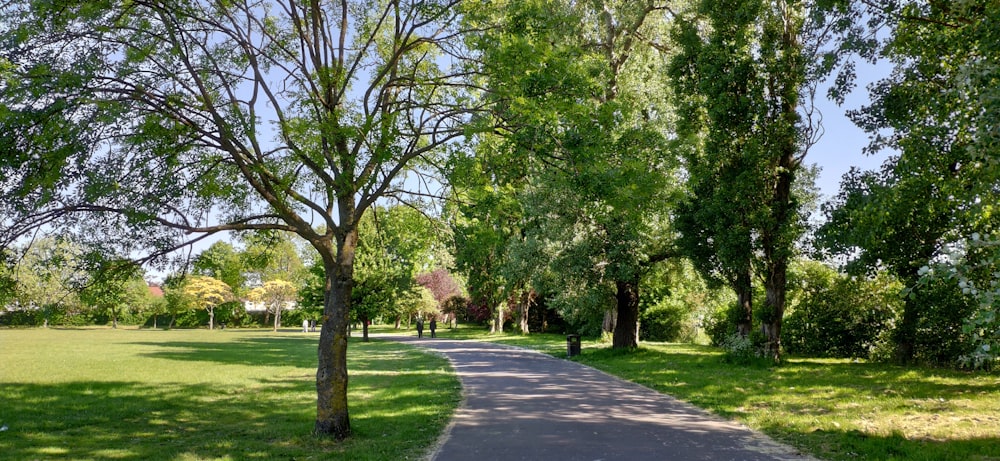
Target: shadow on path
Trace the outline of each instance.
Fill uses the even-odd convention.
[[[441,353],[450,360],[462,383],[465,399],[432,459],[436,461],[467,460],[630,460],[809,460],[814,459],[791,448],[777,443],[736,423],[727,421],[675,399],[574,362],[554,358],[537,352],[489,343],[393,336],[382,339],[411,343]]]

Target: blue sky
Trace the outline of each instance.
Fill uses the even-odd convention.
[[[825,97],[827,85],[821,87],[816,103],[823,115],[824,136],[813,146],[806,158],[806,163],[814,163],[823,168],[816,183],[823,195],[823,201],[838,194],[841,177],[854,165],[866,170],[877,169],[888,156],[889,152],[881,152],[871,156],[863,155],[862,150],[869,142],[868,135],[846,117],[847,110],[857,109],[867,104],[869,100],[867,85],[887,76],[891,69],[887,63],[883,63],[878,66],[857,62],[858,85],[840,107]]]

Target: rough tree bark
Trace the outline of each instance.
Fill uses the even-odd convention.
[[[630,349],[638,346],[639,308],[639,279],[616,281],[616,297],[617,319],[614,330],[612,348],[617,349]]]
[[[313,245],[320,251],[326,273],[324,307],[318,350],[319,364],[316,377],[317,401],[317,415],[314,432],[318,434],[328,434],[340,439],[348,437],[351,432],[349,418],[347,396],[348,379],[347,366],[348,314],[353,287],[353,265],[358,236],[357,228],[351,228],[336,237],[336,250],[324,242],[317,242]]]

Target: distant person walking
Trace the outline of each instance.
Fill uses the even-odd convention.
[[[308,319],[304,319],[302,323],[302,329],[303,333],[307,333],[309,330],[309,326],[310,324]]]
[[[437,324],[436,323],[436,318],[432,317],[429,324],[430,331],[431,335],[431,339],[436,337],[436,333],[435,332]]]
[[[422,317],[418,317],[416,321],[416,325],[418,334],[418,338],[422,338],[424,323]]]

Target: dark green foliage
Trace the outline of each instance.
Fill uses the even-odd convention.
[[[814,264],[798,274],[800,288],[793,294],[797,298],[792,312],[785,320],[785,327],[782,333],[782,343],[790,354],[823,357],[872,358],[872,354],[887,337],[895,322],[902,303],[899,293],[901,285],[887,276],[883,275],[872,280],[860,279],[841,275],[830,269]]]
[[[442,313],[453,315],[455,319],[462,320],[468,320],[468,308],[470,301],[469,299],[463,296],[452,296],[444,301],[441,306]]]
[[[652,341],[671,342],[679,340],[687,329],[689,339],[690,335],[690,324],[686,322],[689,312],[688,307],[674,300],[669,300],[646,309],[640,316],[640,338],[645,341]]]
[[[731,303],[709,314],[705,320],[704,324],[705,331],[713,346],[722,347],[732,335],[738,334],[738,324],[743,318],[743,311],[738,303]],[[751,327],[751,331],[757,331],[757,326],[756,324]]]
[[[893,74],[869,87],[871,104],[850,112],[853,121],[870,134],[869,153],[890,148],[897,155],[886,161],[880,172],[851,171],[843,180],[840,193],[826,208],[828,222],[818,234],[820,243],[828,250],[851,258],[853,268],[870,272],[884,267],[912,289],[919,281],[919,269],[942,258],[946,249],[975,234],[994,235],[1000,226],[995,209],[1000,183],[996,160],[1000,99],[997,92],[1000,69],[996,60],[1000,46],[996,0],[976,0],[965,2],[903,2],[884,4],[863,2],[868,29],[880,31],[870,37],[885,37],[882,43],[848,40],[844,45],[868,57],[879,56],[892,60]],[[959,296],[935,295],[908,297],[893,337],[897,347],[895,355],[901,362],[916,361],[944,362],[956,347],[945,317],[972,312],[953,304]],[[929,348],[927,342],[935,337],[945,342]],[[859,17],[855,20],[856,32],[866,28]],[[840,78],[838,92],[853,79]],[[948,310],[944,317],[938,310]]]
[[[44,324],[45,315],[39,310],[18,309],[14,310],[8,310],[0,313],[0,326],[12,327],[19,326],[40,326]]]
[[[556,309],[548,305],[544,297],[539,297],[534,306],[530,308],[528,321],[529,327],[529,331],[533,333],[553,333],[561,334],[569,332],[569,325]]]
[[[932,365],[955,366],[959,361],[961,356],[967,355],[974,350],[975,344],[971,335],[963,332],[962,326],[974,310],[974,304],[957,286],[945,280],[935,280],[929,282],[919,290],[914,291],[911,302],[920,307],[921,315],[912,333],[914,346],[913,351],[913,361]]]

